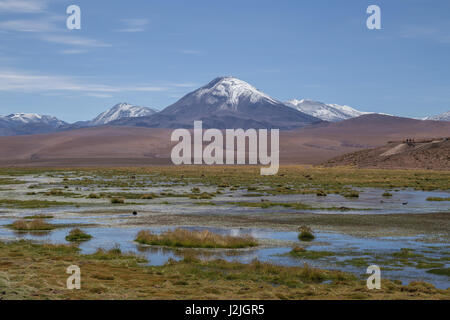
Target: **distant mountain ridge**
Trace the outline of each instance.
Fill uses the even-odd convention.
[[[246,82],[233,77],[219,77],[202,87],[184,96],[180,100],[156,114],[147,117],[135,118],[128,118],[112,122],[113,125],[121,125],[164,128],[192,128],[194,120],[202,120],[204,128],[216,128],[220,129],[233,128],[269,128],[290,129],[302,127],[307,125],[322,122],[317,118],[306,114],[289,107],[257,89]]]
[[[93,119],[70,124],[51,116],[28,113],[17,113],[5,116],[0,116],[0,136],[46,133],[107,125],[147,127],[152,128],[192,128],[194,120],[202,120],[204,128],[216,128],[220,129],[233,128],[277,128],[283,130],[289,130],[322,123],[339,122],[375,113],[361,111],[345,105],[329,104],[305,99],[280,102],[246,82],[229,76],[217,78],[200,88],[183,96],[180,100],[160,111],[151,108],[132,105],[128,103],[120,103],[103,112]],[[423,119],[423,120],[450,121],[450,111],[440,115]]]
[[[7,136],[31,134],[49,133],[66,130],[75,129],[86,127],[99,126],[108,124],[113,121],[127,117],[139,117],[151,115],[157,112],[155,109],[144,107],[135,106],[127,103],[119,103],[99,115],[93,119],[88,121],[81,121],[71,124],[63,121],[55,117],[46,115],[42,115],[34,113],[17,113],[6,116],[0,116],[0,136]]]
[[[95,118],[88,123],[93,126],[98,125],[104,125],[117,120],[124,118],[129,118],[149,116],[158,112],[154,109],[146,107],[135,106],[127,103],[119,103],[108,110],[100,114]]]
[[[321,102],[305,99],[299,100],[295,99],[286,102],[286,106],[287,105],[297,110],[310,115],[318,118],[325,121],[335,122],[357,117],[365,114],[369,114],[372,112],[365,112],[359,111],[355,109],[345,105],[343,106],[335,104],[326,104]]]
[[[4,117],[2,117],[8,121],[10,121],[23,124],[38,123],[43,123],[57,127],[66,124],[64,121],[60,120],[55,117],[47,115],[42,115],[34,113],[15,113]]]
[[[6,136],[10,135],[25,134],[46,133],[53,132],[57,131],[67,125],[67,123],[52,116],[35,114],[36,113],[16,113],[5,116],[0,116],[0,135]]]

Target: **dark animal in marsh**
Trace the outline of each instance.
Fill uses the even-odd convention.
[[[136,216],[138,214],[137,211],[133,211],[133,215]]]
[[[407,202],[403,202],[402,205],[407,205],[409,203]]]

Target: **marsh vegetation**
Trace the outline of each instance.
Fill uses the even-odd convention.
[[[142,230],[137,235],[135,241],[141,244],[150,245],[155,245],[171,247],[200,248],[223,248],[232,249],[254,247],[258,245],[256,240],[249,236],[243,236],[239,237],[222,235],[213,233],[207,230],[201,231],[191,231],[184,229],[178,228],[176,229],[167,231],[161,234],[155,234],[150,231]]]
[[[165,298],[192,297],[277,299],[318,298],[448,298],[450,293],[414,279],[425,279],[443,288],[448,281],[449,211],[450,173],[443,171],[329,169],[294,166],[281,167],[277,176],[260,176],[258,167],[194,167],[167,167],[92,169],[0,169],[0,224],[0,239],[15,237],[43,241],[47,238],[56,243],[72,242],[75,247],[45,244],[38,245],[27,242],[0,244],[0,285],[4,284],[4,275],[15,282],[8,282],[7,297],[34,296],[65,298],[157,297]],[[85,291],[78,293],[58,293],[58,283],[62,281],[51,277],[56,270],[53,262],[87,263],[83,270],[90,282]],[[369,292],[360,278],[369,264],[380,264],[387,278],[401,279],[407,286],[395,281],[383,280],[383,291]],[[20,272],[21,259],[32,259],[36,270],[52,278],[48,284],[26,279]],[[47,231],[45,236],[32,236],[30,231]],[[148,283],[157,283],[160,288],[143,288]],[[17,272],[8,266],[17,264],[19,268]],[[126,253],[118,246],[110,246],[118,241]]]

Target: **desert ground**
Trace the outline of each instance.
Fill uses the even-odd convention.
[[[102,126],[47,134],[41,134],[6,137],[0,137],[0,166],[58,167],[103,166],[107,167],[130,166],[171,165],[171,150],[176,143],[170,140],[172,129],[112,126]],[[450,122],[436,121],[425,121],[379,115],[367,115],[337,123],[327,123],[309,126],[301,129],[280,132],[280,164],[306,164],[315,165],[323,163],[334,157],[370,148],[382,147],[391,141],[401,141],[409,138],[414,140],[449,137]],[[389,168],[406,168],[403,162],[394,162]],[[432,168],[438,169],[439,165]]]
[[[284,165],[276,176],[259,176],[259,167],[245,166],[192,166],[68,168],[0,168],[0,299],[302,299],[449,299],[450,223],[450,172],[427,170],[394,170],[314,167]],[[78,265],[82,271],[81,290],[67,290],[66,285],[66,268],[71,265]],[[374,264],[380,266],[382,281],[380,290],[369,290],[366,285],[367,267]]]

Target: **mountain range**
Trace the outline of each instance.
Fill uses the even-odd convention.
[[[294,109],[260,91],[244,81],[231,77],[221,77],[215,79],[206,85],[184,96],[180,100],[154,115],[136,118],[125,118],[110,123],[114,125],[141,126],[155,128],[192,128],[194,120],[202,120],[204,128],[216,128],[220,129],[233,128],[268,128],[291,129],[298,128],[308,125],[322,122],[322,120]]]
[[[175,103],[158,112],[156,109],[131,105],[127,103],[119,103],[91,120],[78,122],[70,124],[51,116],[25,113],[18,113],[0,117],[0,136],[6,136],[47,133],[107,125],[120,126],[130,126],[154,128],[192,128],[194,120],[203,120],[203,128],[216,128],[220,129],[233,128],[278,128],[284,130],[290,130],[330,122],[338,122],[366,115],[372,113],[360,111],[345,105],[329,104],[305,99],[282,102],[273,98],[244,81],[233,77],[219,77],[202,87],[186,95]],[[450,121],[450,111],[441,115],[424,119],[425,120]]]

